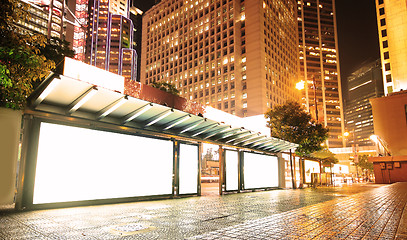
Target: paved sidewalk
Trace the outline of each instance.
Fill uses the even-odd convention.
[[[249,221],[245,223],[215,231],[191,238],[192,239],[212,239],[220,237],[223,239],[369,239],[407,239],[407,235],[401,234],[406,232],[407,224],[403,223],[397,236],[397,233],[402,215],[406,206],[407,198],[407,183],[398,183],[391,186],[383,187],[376,190],[354,195],[344,199],[337,199],[319,204],[313,205],[255,220]]]
[[[223,196],[196,197],[155,201],[47,210],[20,212],[0,212],[0,239],[141,239],[403,239],[407,239],[407,213],[402,217],[407,201],[407,183],[399,183],[391,185],[355,185],[351,186],[296,190],[281,190],[235,194]]]

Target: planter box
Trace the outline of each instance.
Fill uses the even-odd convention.
[[[19,144],[21,125],[22,112],[10,109],[0,107],[0,176],[0,205],[9,205],[14,203],[14,198],[16,186],[16,178],[18,155]]]

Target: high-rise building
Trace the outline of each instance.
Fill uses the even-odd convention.
[[[299,36],[300,80],[306,85],[303,92],[303,104],[315,119],[329,128],[329,137],[327,143],[328,147],[333,148],[342,147],[344,142],[341,136],[344,130],[344,123],[342,102],[337,42],[335,0],[298,0],[298,20]]]
[[[346,129],[349,134],[347,137],[347,146],[357,145],[360,146],[374,146],[374,142],[371,141],[370,136],[374,134],[372,107],[368,99],[380,97],[384,95],[381,65],[380,59],[376,60],[376,61],[366,64],[353,73],[349,78],[348,76],[349,96],[345,105],[345,117]]]
[[[134,26],[133,37],[133,49],[135,49],[140,56],[141,50],[142,32],[141,27],[142,29],[142,17],[143,11],[141,11],[141,10],[134,5],[130,8],[130,18],[132,21]],[[140,81],[140,71],[141,59],[139,56],[137,59],[137,80]],[[134,4],[135,0],[133,3]]]
[[[147,84],[158,81],[163,81],[173,83],[181,93],[181,96],[199,103],[210,105],[216,108],[238,116],[248,116],[262,114],[275,105],[284,103],[288,99],[299,99],[299,93],[294,87],[298,79],[298,45],[296,0],[177,0],[173,1],[163,0],[144,14],[142,31],[141,82]]]
[[[386,95],[390,93],[407,89],[407,6],[406,1],[396,0],[376,0],[376,6],[380,48],[382,64],[382,68],[384,91]]]
[[[65,35],[64,26],[64,19],[65,5],[64,1],[60,0],[28,0],[19,2],[24,5],[23,9],[27,12],[28,16],[27,20],[21,20],[15,24],[22,33],[34,32],[44,34],[49,38],[54,37],[63,39]]]
[[[89,18],[88,9],[88,0],[76,0],[75,11],[75,16],[77,20],[77,23],[74,28],[73,44],[73,48],[75,52],[75,59],[79,60],[80,61],[85,61],[85,56],[86,38],[86,34],[88,23],[88,16]]]
[[[136,80],[136,64],[137,54],[132,45],[133,41],[133,24],[129,17],[130,6],[128,0],[91,0],[89,3],[89,11],[88,34],[86,41],[87,44],[85,52],[86,60],[89,64],[123,76],[128,80]]]

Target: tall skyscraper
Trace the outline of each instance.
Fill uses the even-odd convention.
[[[345,105],[345,115],[346,129],[349,134],[347,138],[347,146],[351,146],[356,144],[359,146],[374,146],[374,142],[370,141],[370,136],[374,134],[372,107],[368,99],[384,96],[381,63],[380,58],[376,61],[366,64],[353,73],[348,79],[349,93],[348,91],[349,96]]]
[[[86,61],[90,64],[109,71],[123,76],[128,80],[136,80],[136,64],[137,54],[132,45],[133,41],[133,24],[129,17],[130,6],[128,0],[91,0],[89,3],[89,11],[88,34],[86,41],[87,45],[85,51]]]
[[[22,33],[33,32],[40,33],[45,35],[49,38],[54,37],[63,39],[65,35],[64,26],[65,5],[64,1],[60,0],[29,0],[25,1],[21,1],[21,4],[24,5],[23,9],[28,13],[29,17],[26,21],[20,21],[16,23],[16,25]]]
[[[406,1],[396,0],[376,0],[376,6],[381,55],[384,90],[386,95],[393,92],[407,89],[407,6]]]
[[[300,79],[306,85],[303,91],[303,103],[318,122],[322,123],[331,130],[329,132],[328,147],[333,148],[342,147],[344,143],[342,136],[344,129],[344,122],[341,91],[337,41],[335,2],[334,0],[298,0],[298,7],[299,48],[300,57]]]
[[[77,20],[77,23],[74,28],[73,44],[73,48],[75,52],[75,58],[80,61],[85,61],[85,56],[86,38],[86,34],[88,22],[89,13],[88,12],[88,0],[76,0],[75,11],[75,16]]]
[[[142,11],[138,8],[136,6],[132,6],[130,9],[130,17],[134,25],[133,38],[133,47],[140,56],[141,50],[142,30],[142,17],[143,11]],[[139,56],[137,59],[137,80],[140,81],[140,71],[141,59]],[[133,5],[134,3],[136,1],[133,1]]]
[[[143,18],[143,23],[141,67],[141,82],[147,84],[158,81],[172,82],[185,98],[204,104],[210,105],[216,108],[238,116],[251,116],[265,113],[267,109],[277,104],[281,104],[290,99],[299,99],[298,91],[294,87],[298,79],[298,49],[296,1],[292,0],[177,0],[173,1],[163,0],[146,12]]]

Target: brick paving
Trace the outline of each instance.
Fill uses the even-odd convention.
[[[245,223],[221,229],[201,235],[193,237],[189,239],[305,239],[396,239],[396,235],[407,200],[407,183],[398,183],[390,186],[380,188],[375,191],[371,191],[354,195],[343,199],[337,199],[314,205],[305,207],[259,219],[249,221]],[[407,224],[404,224],[399,228],[405,231]],[[397,239],[407,239],[399,233]]]
[[[234,194],[222,196],[195,197],[178,199],[94,206],[19,212],[0,211],[0,239],[166,239],[394,239],[407,240],[407,213],[403,214],[407,200],[407,183],[399,183],[391,185],[355,185],[351,186],[296,190],[280,190]]]

